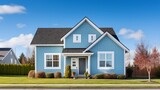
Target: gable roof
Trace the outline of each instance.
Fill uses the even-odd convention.
[[[38,28],[36,34],[35,34],[33,39],[31,43],[32,45],[41,44],[63,44],[63,41],[61,41],[61,38],[71,30],[73,28]],[[114,28],[98,28],[100,29],[105,33],[106,32],[110,33],[113,37],[119,41],[119,40],[113,29]]]
[[[72,29],[70,28],[38,28],[36,33],[31,43],[32,44],[63,44],[63,43],[60,39],[67,33]]]
[[[85,22],[87,22],[94,28],[101,34],[105,33],[97,27],[92,21],[85,17],[84,19],[83,19],[77,24],[72,28],[73,29],[69,31],[66,35],[61,38],[61,42],[63,40],[68,36],[75,30],[82,24]]]
[[[8,53],[11,49],[12,48],[0,48],[0,60],[4,60],[3,59]]]
[[[113,37],[110,33],[106,32],[102,35],[96,40],[86,48],[83,52],[84,53],[88,51],[89,50],[101,40],[106,36],[106,35],[110,38],[122,48],[126,51],[129,52],[129,49],[119,41]]]

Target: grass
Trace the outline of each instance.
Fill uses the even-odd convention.
[[[31,78],[27,78],[27,76],[8,76],[4,75],[6,76],[0,76],[0,84],[160,84],[160,79],[152,79],[152,82],[148,83],[147,80],[148,79],[73,79],[59,78],[61,79],[49,78],[50,79],[46,78],[39,79]]]

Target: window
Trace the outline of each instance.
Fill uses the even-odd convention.
[[[81,35],[79,34],[74,34],[73,37],[73,42],[76,43],[81,43]]]
[[[60,67],[60,62],[61,58],[60,60],[60,54],[54,53],[46,53],[45,56],[45,68],[47,69],[51,68],[52,69],[56,68],[54,69],[59,69]]]
[[[12,51],[10,53],[12,56]]]
[[[13,59],[11,57],[11,64],[13,64]]]
[[[113,69],[114,67],[114,52],[98,52],[98,68],[101,69]]]
[[[92,43],[93,42],[96,40],[96,34],[89,34],[88,37],[88,42]]]
[[[77,69],[78,67],[78,58],[71,58],[71,69]]]

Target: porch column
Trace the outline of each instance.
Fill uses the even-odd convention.
[[[88,73],[91,74],[90,71],[90,56],[88,56]]]
[[[64,74],[65,76],[65,72],[66,62],[66,56],[64,56]]]

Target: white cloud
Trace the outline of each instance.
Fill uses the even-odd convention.
[[[20,13],[24,13],[26,9],[24,6],[16,5],[0,5],[0,14],[11,14]]]
[[[16,24],[16,27],[20,29],[26,27],[26,24],[25,24],[20,23]]]
[[[144,34],[142,30],[140,30],[140,29],[135,31],[130,29],[124,28],[122,28],[121,30],[120,28],[119,35],[121,35],[128,39],[132,39],[139,40],[143,38],[144,38]]]
[[[33,35],[31,34],[20,34],[20,35],[16,37],[12,37],[11,39],[4,41],[5,40],[1,41],[0,42],[0,47],[13,47],[11,48],[18,46],[20,46],[25,47],[25,48],[30,46],[30,43],[33,37]]]

